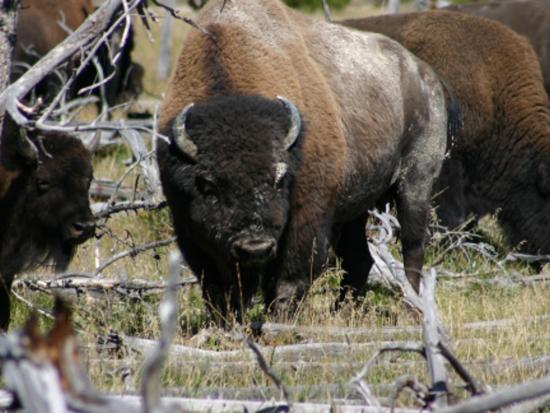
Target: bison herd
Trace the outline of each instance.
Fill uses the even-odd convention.
[[[548,96],[550,65],[550,5],[547,0],[514,0],[431,11],[327,22],[303,15],[277,0],[210,0],[195,19],[202,30],[191,30],[181,42],[181,50],[160,109],[159,132],[167,139],[159,139],[156,154],[163,188],[171,213],[179,247],[197,278],[215,317],[221,322],[234,313],[238,319],[259,289],[268,308],[288,312],[322,270],[330,254],[339,258],[345,273],[341,289],[360,295],[373,262],[364,230],[370,209],[392,202],[397,210],[406,276],[416,290],[420,289],[428,215],[431,204],[444,226],[455,227],[494,211],[511,245],[531,254],[550,254],[550,104]],[[94,221],[87,196],[92,176],[91,154],[77,138],[61,133],[24,131],[6,116],[0,144],[0,329],[7,330],[10,315],[9,292],[15,273],[51,261],[61,270],[67,266],[78,244],[94,235]],[[55,0],[45,8],[42,0],[24,0],[18,23],[12,79],[67,36],[67,27],[74,30],[95,8],[90,0]],[[115,30],[108,46],[98,52],[98,63],[109,79],[94,90],[104,104],[114,105],[120,97],[139,95],[144,68],[131,61],[132,33],[120,52],[122,57],[114,67],[108,57],[121,43]],[[77,62],[72,61],[37,85],[34,93],[46,99],[54,97]],[[76,97],[81,89],[98,84],[98,65],[87,68],[77,77],[71,97]],[[58,16],[64,16],[62,31]]]

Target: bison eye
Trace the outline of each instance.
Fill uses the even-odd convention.
[[[207,196],[212,195],[216,195],[217,193],[217,188],[215,183],[212,179],[201,176],[197,176],[195,181],[197,189],[202,195]]]
[[[38,190],[39,194],[43,194],[47,192],[51,187],[51,183],[46,180],[41,179],[37,179],[36,186],[37,184],[37,192]]]

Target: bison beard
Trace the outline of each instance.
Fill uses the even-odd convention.
[[[29,153],[19,149],[13,135],[19,131],[9,120],[5,125],[2,138],[0,172],[0,188],[4,188],[0,196],[0,270],[2,285],[0,289],[0,330],[7,330],[10,317],[10,300],[9,293],[14,276],[19,272],[51,262],[59,272],[66,269],[78,245],[94,234],[93,217],[89,208],[88,191],[92,173],[90,154],[78,140],[66,135],[53,133],[43,134],[32,134],[31,139],[40,149],[39,160],[28,158]],[[43,143],[38,145],[38,138]]]
[[[392,40],[378,35],[364,34],[306,17],[275,0],[227,2],[214,0],[207,3],[196,20],[210,35],[191,30],[185,39],[161,109],[161,132],[170,139],[158,141],[157,153],[162,185],[171,211],[180,249],[197,278],[218,322],[224,323],[233,311],[239,320],[259,287],[267,304],[283,310],[293,297],[299,299],[323,269],[331,242],[346,273],[342,285],[358,293],[364,287],[372,262],[365,235],[366,212],[384,199],[396,201],[407,277],[418,290],[423,262],[423,243],[432,184],[439,172],[447,142],[447,112],[442,85],[432,70]]]

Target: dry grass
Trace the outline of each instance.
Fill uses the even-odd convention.
[[[550,321],[531,322],[534,316],[550,314],[550,286],[544,283],[528,286],[499,287],[481,282],[475,283],[440,277],[436,298],[441,317],[448,330],[448,336],[457,356],[464,362],[507,360],[505,368],[493,372],[474,365],[471,371],[483,382],[494,385],[519,382],[540,377],[548,373],[548,366],[536,368],[514,367],[514,360],[550,354]],[[121,371],[130,366],[132,374],[126,385],[136,387],[142,355],[130,354],[117,361],[105,353],[98,353],[95,344],[111,331],[154,339],[158,334],[157,307],[159,296],[123,296],[115,294],[82,294],[74,296],[75,320],[89,365],[89,372],[95,384],[103,390],[116,392],[124,390]],[[333,310],[340,271],[332,269],[317,281],[298,314],[293,320],[273,319],[269,321],[320,327],[317,342],[335,341],[326,331],[330,326],[371,328],[373,332],[368,341],[380,340],[379,329],[384,326],[413,326],[419,323],[402,304],[397,295],[382,288],[371,289],[362,303],[346,303],[337,310]],[[168,211],[123,213],[108,220],[102,238],[85,243],[70,266],[74,271],[92,271],[98,256],[101,262],[115,253],[140,244],[167,238],[172,234]],[[163,374],[163,384],[166,388],[185,387],[191,396],[206,387],[240,387],[270,385],[268,380],[254,364],[238,369],[196,364],[190,367],[174,361]],[[242,344],[224,332],[212,328],[197,287],[181,290],[180,299],[180,332],[175,342],[211,349],[241,349]],[[338,357],[318,357],[313,368],[306,363],[276,367],[287,385],[309,385],[325,383],[345,383],[373,353],[374,348],[349,353]],[[476,251],[453,251],[445,253],[445,240],[439,239],[428,247],[427,262],[442,261],[437,268],[458,274],[472,274],[487,279],[503,275],[503,269]],[[119,261],[104,271],[101,277],[138,278],[160,281],[167,272],[167,247]],[[155,76],[156,44],[147,41],[143,28],[138,23],[135,56],[146,67],[145,98],[160,98],[165,84]],[[406,355],[397,358],[395,363],[374,368],[367,379],[372,383],[387,383],[406,373],[425,377],[425,364],[415,356]],[[97,156],[95,162],[95,176],[117,179],[126,168],[122,162],[130,156],[124,148]],[[493,330],[474,330],[463,328],[468,323],[483,320],[498,320],[508,318],[515,320],[512,324]],[[484,221],[484,229],[491,240],[496,244],[499,258],[504,257],[506,249],[492,219]],[[298,335],[289,333],[272,338],[260,338],[262,344],[279,345],[301,343],[307,341]],[[36,307],[49,308],[52,300],[48,294],[26,291],[18,291]],[[16,301],[14,328],[22,324],[29,312],[27,305]],[[181,39],[189,27],[177,21],[172,49],[175,57]],[[520,263],[505,264],[504,270],[529,275],[533,269]],[[372,11],[350,8],[345,13],[346,17]],[[124,184],[133,186],[137,176],[131,173]],[[258,317],[262,309],[256,308],[250,311],[250,318]],[[401,339],[418,339],[415,335],[404,334],[395,337]],[[153,38],[158,39],[158,27],[153,24]],[[348,342],[366,342],[364,338],[350,338]]]

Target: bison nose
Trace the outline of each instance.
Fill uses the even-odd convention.
[[[87,239],[93,236],[95,232],[95,221],[77,221],[72,224],[71,233],[71,237],[74,241],[79,242],[83,242]]]
[[[262,263],[274,257],[276,250],[276,240],[270,237],[264,237],[260,238],[246,238],[236,239],[231,246],[231,252],[234,258],[243,263]]]

